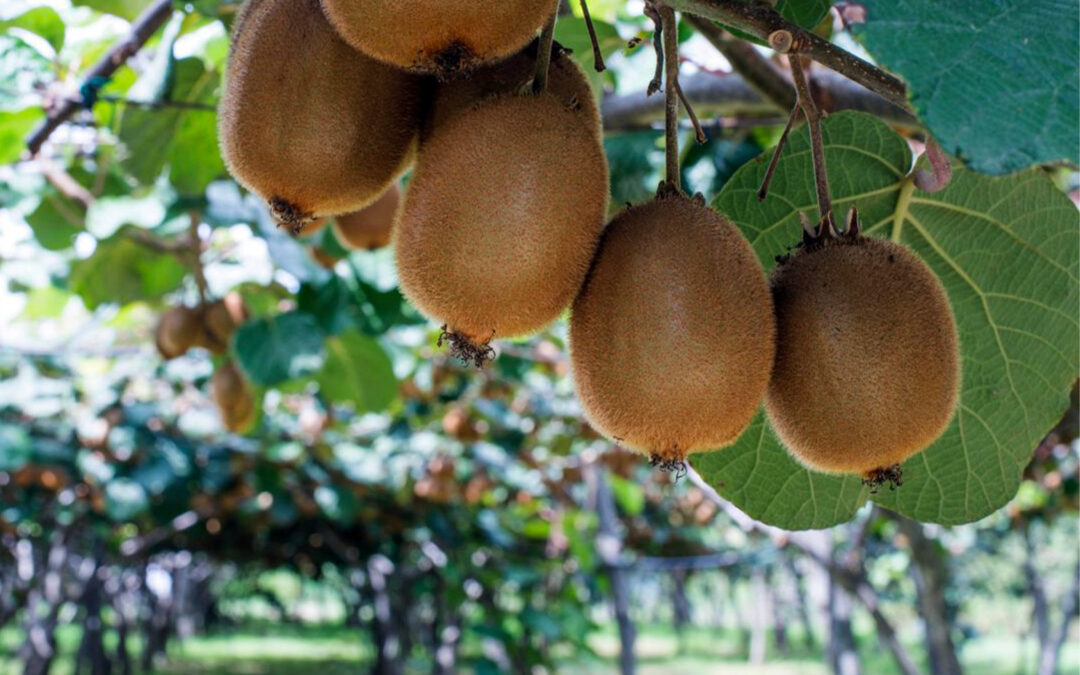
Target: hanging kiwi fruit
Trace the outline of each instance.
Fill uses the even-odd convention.
[[[795,254],[783,259],[770,278],[778,324],[778,347],[773,377],[766,394],[766,410],[776,432],[793,455],[806,466],[823,472],[860,474],[873,487],[883,483],[901,484],[900,463],[929,446],[946,429],[956,408],[960,381],[960,356],[955,322],[943,285],[925,263],[900,243],[861,236],[854,211],[844,235],[825,233],[808,239]]]
[[[754,416],[768,383],[775,347],[775,326],[772,304],[763,269],[748,242],[728,219],[706,207],[703,201],[671,190],[642,205],[629,207],[610,222],[586,282],[572,308],[570,320],[570,352],[575,388],[591,426],[624,447],[641,451],[663,467],[679,468],[689,453],[723,447],[736,439]]]
[[[228,351],[230,341],[237,328],[249,319],[249,313],[241,295],[235,292],[229,292],[222,298],[207,305],[203,311],[203,331],[198,344],[204,347],[218,356]]]
[[[401,201],[401,189],[395,182],[376,201],[361,210],[337,216],[334,220],[334,233],[342,245],[353,250],[375,250],[389,245],[394,221]]]
[[[372,59],[347,45],[330,26],[317,0],[249,0],[242,9],[233,40],[223,98],[219,110],[219,135],[222,153],[231,174],[245,186],[265,199],[276,220],[296,232],[317,218],[359,210],[380,196],[409,163],[422,114],[422,79]]]
[[[479,66],[506,58],[527,44],[554,14],[558,2],[551,0],[405,0],[322,0],[326,15],[347,43],[374,58],[397,67],[421,73],[434,74],[444,79],[465,73]]]
[[[183,355],[191,348],[199,343],[203,329],[202,318],[198,310],[181,305],[177,305],[170,308],[161,315],[155,329],[155,345],[162,358],[169,360]]]
[[[490,339],[530,334],[552,323],[572,301],[585,276],[604,225],[608,201],[608,169],[602,145],[594,130],[583,124],[578,113],[554,95],[547,93],[496,96],[449,120],[422,148],[395,231],[396,254],[401,288],[412,304],[427,316],[445,325],[444,334],[455,354],[480,365],[491,354]]]
[[[438,83],[434,90],[421,133],[421,143],[425,142],[438,128],[463,111],[467,111],[483,100],[496,95],[520,93],[527,89],[534,77],[540,40],[534,40],[524,49],[503,61],[477,69],[468,76]],[[600,114],[587,76],[560,44],[554,42],[547,76],[546,91],[564,103],[567,108],[577,111],[583,121],[601,135],[602,129]]]
[[[243,433],[250,430],[256,420],[257,412],[254,397],[241,371],[231,361],[227,361],[216,369],[211,379],[212,397],[220,415],[224,428],[235,433]]]

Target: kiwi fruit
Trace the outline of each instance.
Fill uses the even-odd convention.
[[[170,308],[161,315],[155,330],[155,344],[161,356],[167,360],[179,357],[198,344],[202,333],[202,323],[199,310],[179,305]]]
[[[534,76],[539,41],[534,40],[529,46],[504,61],[478,69],[467,76],[440,83],[435,87],[421,133],[421,143],[425,142],[438,128],[460,113],[469,110],[479,102],[494,95],[519,93],[529,86]],[[587,76],[559,44],[555,43],[552,50],[546,91],[560,100],[569,108],[577,110],[581,118],[600,134],[602,130],[600,114]]]
[[[471,70],[481,65],[504,59],[523,47],[535,36],[555,12],[557,3],[551,0],[322,0],[326,15],[345,41],[357,49],[383,62],[408,70],[448,78]]]
[[[241,295],[235,292],[229,292],[222,298],[206,306],[203,315],[203,322],[204,330],[201,338],[200,344],[215,354],[220,355],[225,353],[228,349],[231,338],[236,329],[250,317]]]
[[[389,245],[395,216],[401,201],[401,191],[397,184],[393,184],[373,203],[361,210],[335,217],[334,232],[341,244],[347,248],[355,250],[375,250]]]
[[[848,234],[811,240],[779,264],[771,278],[778,328],[778,346],[774,373],[766,394],[766,411],[780,439],[796,459],[811,469],[825,472],[861,474],[872,487],[885,482],[900,484],[899,463],[930,445],[946,428],[957,404],[960,378],[958,339],[954,318],[943,286],[928,266],[904,246],[885,240],[860,236],[849,227]]]
[[[591,426],[618,444],[647,454],[654,464],[680,471],[689,453],[720,448],[733,442],[751,421],[765,392],[773,362],[776,330],[771,297],[762,266],[748,242],[726,217],[707,208],[702,197],[690,198],[673,189],[644,204],[629,207],[614,218],[606,230],[589,276],[573,305],[569,325],[571,364],[576,391]]]
[[[237,23],[219,115],[219,135],[222,153],[231,174],[245,186],[265,199],[276,220],[296,232],[317,218],[358,210],[375,200],[405,168],[411,157],[422,116],[423,80],[374,60],[349,47],[335,32],[322,13],[318,0],[248,0]]]
[[[212,396],[225,428],[232,432],[241,433],[249,431],[254,422],[257,414],[254,398],[242,373],[231,361],[227,361],[216,369],[211,379]]]
[[[604,224],[608,201],[608,174],[606,158],[597,136],[558,97],[547,93],[497,96],[452,119],[422,149],[395,230],[396,255],[402,291],[421,312],[445,325],[444,332],[454,354],[479,365],[492,354],[488,343],[494,336],[509,337],[530,334],[550,324],[572,302],[586,274]]]

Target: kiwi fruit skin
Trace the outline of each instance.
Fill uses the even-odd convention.
[[[556,10],[556,1],[550,0],[321,0],[326,15],[345,41],[357,49],[379,60],[400,68],[447,78],[469,71],[481,65],[506,58],[527,44],[540,30]]]
[[[497,96],[452,119],[422,149],[395,230],[396,256],[402,290],[417,309],[476,344],[486,344],[493,336],[508,337],[533,333],[555,320],[572,301],[584,279],[604,225],[608,202],[608,174],[606,158],[598,138],[556,96],[546,94]]]
[[[423,111],[423,80],[369,58],[350,47],[335,33],[320,9],[318,0],[248,0],[236,25],[223,97],[219,110],[219,136],[222,153],[231,175],[266,201],[276,219],[296,231],[317,218],[358,210],[375,200],[406,167],[411,160]]]
[[[212,397],[221,417],[222,422],[226,429],[235,433],[243,433],[250,430],[255,420],[257,411],[254,398],[242,373],[231,361],[227,361],[216,369],[211,379]]]
[[[775,348],[775,323],[771,297],[762,266],[747,241],[726,217],[706,207],[702,200],[671,193],[622,211],[609,224],[586,282],[572,308],[569,325],[571,364],[575,388],[589,423],[607,438],[666,463],[683,461],[689,453],[720,448],[736,440],[755,415],[769,380]]]
[[[161,356],[167,360],[179,357],[198,344],[202,333],[202,321],[198,310],[181,305],[169,308],[161,315],[155,330],[155,344]]]
[[[778,349],[773,377],[766,395],[766,411],[779,437],[795,458],[808,467],[822,472],[863,474],[896,465],[930,445],[947,428],[957,404],[960,382],[960,359],[955,321],[943,286],[926,264],[904,246],[883,239],[840,237],[795,253],[777,267],[770,279],[778,320]]]
[[[361,210],[337,216],[334,225],[334,233],[343,246],[353,250],[375,250],[389,245],[396,214],[401,202],[401,190],[397,184],[393,184],[373,203]]]
[[[221,299],[207,305],[203,313],[203,324],[204,328],[199,344],[218,356],[227,352],[231,339],[237,328],[250,317],[241,295],[235,292],[229,292]]]
[[[439,83],[434,88],[421,132],[421,144],[431,137],[439,128],[458,115],[471,109],[484,100],[493,96],[520,93],[530,86],[535,73],[538,41],[533,41],[529,46],[505,60],[480,68],[466,76]],[[556,43],[553,48],[546,91],[564,103],[568,108],[577,110],[581,118],[600,136],[602,127],[599,109],[587,76],[562,47]]]

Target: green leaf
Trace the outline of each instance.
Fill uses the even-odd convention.
[[[46,190],[38,207],[24,218],[33,230],[35,239],[44,249],[56,251],[66,249],[71,246],[76,235],[83,230],[87,208],[74,200],[64,197],[55,189]]]
[[[784,17],[802,27],[811,30],[818,26],[828,13],[833,3],[828,0],[779,0],[775,5],[775,9],[781,13]]]
[[[24,139],[44,116],[43,111],[37,107],[13,111],[0,111],[0,165],[13,162],[19,159],[26,147]]]
[[[97,11],[116,15],[129,20],[136,19],[150,4],[152,0],[73,0],[73,5],[89,7]]]
[[[638,516],[644,508],[645,502],[645,496],[644,491],[640,485],[614,474],[609,474],[609,479],[614,499],[626,516]]]
[[[254,383],[261,386],[274,386],[292,379],[309,376],[317,372],[323,367],[326,356],[323,333],[314,317],[304,312],[289,312],[272,318],[249,321],[238,329],[234,338],[234,346],[241,368]]]
[[[358,412],[379,411],[386,409],[397,396],[398,385],[389,356],[375,340],[357,331],[349,331],[326,340],[327,358],[324,368],[317,377],[321,392],[329,399],[337,403],[352,403]]]
[[[94,309],[102,304],[112,302],[120,305],[135,301],[157,299],[180,286],[186,273],[186,268],[171,255],[155,252],[135,242],[126,233],[126,227],[109,238],[99,241],[96,250],[88,258],[72,263],[69,283],[72,290],[82,298],[88,309]]]
[[[958,168],[949,187],[935,195],[918,191],[909,177],[911,157],[905,140],[876,118],[858,113],[837,113],[823,123],[830,183],[837,212],[857,204],[868,236],[888,236],[912,248],[936,272],[946,289],[957,320],[962,352],[963,382],[957,415],[941,439],[903,464],[904,486],[874,495],[873,500],[918,520],[952,524],[974,521],[1004,505],[1016,492],[1023,469],[1037,444],[1066,408],[1068,391],[1077,374],[1080,338],[1075,309],[1079,301],[1077,274],[1080,261],[1077,212],[1070,200],[1038,169],[996,180]],[[856,477],[827,476],[807,470],[787,456],[761,415],[732,447],[693,458],[694,465],[712,485],[755,518],[789,529],[824,527],[850,518],[869,496]],[[713,205],[731,217],[748,237],[767,269],[800,238],[799,212],[815,213],[816,205],[808,136],[804,127],[794,134],[780,162],[768,199],[761,204],[755,196],[767,163],[751,162],[735,173]]]
[[[65,26],[62,19],[56,11],[50,7],[35,7],[11,19],[0,22],[0,32],[12,27],[24,29],[42,37],[48,42],[57,53],[62,49],[65,37]]]
[[[866,0],[867,22],[855,27],[859,37],[880,63],[903,77],[910,85],[912,101],[920,116],[946,151],[967,161],[972,168],[990,174],[1008,173],[1034,164],[1058,161],[1080,162],[1076,138],[1080,132],[1080,70],[1080,5],[1073,0],[973,0],[969,2],[940,2],[936,0]]]

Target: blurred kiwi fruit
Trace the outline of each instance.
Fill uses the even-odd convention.
[[[257,412],[254,398],[242,373],[231,361],[226,361],[216,369],[211,379],[212,396],[225,428],[234,433],[243,433],[250,430],[256,420]]]
[[[778,348],[774,372],[765,398],[767,414],[784,445],[803,464],[820,472],[861,474],[870,485],[901,482],[899,463],[930,445],[947,428],[957,404],[960,379],[960,361],[956,325],[943,286],[927,265],[906,247],[892,242],[851,233],[810,242],[778,265],[771,278],[778,328]]]
[[[587,280],[573,306],[569,326],[571,363],[575,388],[591,426],[621,446],[640,451],[661,467],[680,470],[689,453],[720,448],[734,442],[755,415],[769,380],[775,349],[775,322],[770,292],[761,264],[748,242],[726,217],[706,207],[703,201],[669,189],[647,203],[627,208],[613,219],[606,231]]]
[[[181,305],[176,305],[163,312],[159,319],[155,329],[155,344],[160,355],[167,360],[179,357],[184,354],[192,347],[197,345],[200,341],[203,328],[200,314],[198,310]]]
[[[322,0],[326,15],[345,41],[357,49],[381,61],[407,70],[436,75],[444,79],[465,73],[479,66],[506,58],[527,44],[553,15],[558,4],[555,0]]]
[[[236,329],[248,319],[249,315],[241,294],[234,292],[229,292],[222,298],[207,305],[203,313],[203,320],[204,330],[199,344],[217,355],[224,354],[228,349],[231,338]]]
[[[355,250],[375,250],[389,245],[395,217],[401,202],[401,190],[395,182],[376,201],[363,209],[335,217],[334,222],[334,233],[341,244],[347,248]]]
[[[246,187],[264,198],[277,221],[296,232],[318,218],[358,210],[378,198],[410,162],[422,114],[423,80],[363,55],[344,42],[328,23],[317,0],[247,0],[236,23],[224,91],[219,110],[219,135],[222,153],[231,174]]]
[[[491,354],[490,339],[531,334],[553,322],[572,301],[585,276],[604,225],[608,200],[608,166],[599,138],[579,120],[578,113],[552,94],[496,96],[449,120],[422,149],[394,233],[401,289],[419,310],[442,325],[453,353],[480,366]]]

